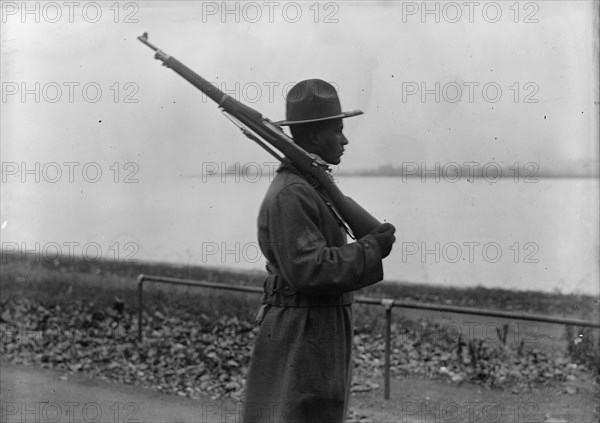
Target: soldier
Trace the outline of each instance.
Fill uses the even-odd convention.
[[[389,255],[395,239],[393,225],[385,223],[355,242],[348,243],[343,225],[324,193],[311,183],[311,179],[288,166],[281,165],[267,192],[258,215],[258,238],[261,249],[267,260],[268,276],[265,281],[261,307],[257,319],[260,328],[254,347],[247,377],[243,421],[247,423],[270,422],[343,422],[347,411],[352,368],[351,351],[353,336],[352,307],[354,291],[373,284],[383,279],[382,259]],[[289,125],[295,143],[330,164],[339,164],[348,141],[343,134],[343,119],[359,113],[342,113],[337,93],[333,86],[319,79],[301,81],[291,89],[286,100],[286,120],[280,125]]]

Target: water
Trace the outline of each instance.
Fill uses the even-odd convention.
[[[481,180],[436,183],[431,177],[424,184],[419,178],[365,177],[336,176],[343,192],[351,196],[378,218],[393,223],[397,229],[397,241],[391,254],[384,262],[385,279],[462,287],[478,286],[598,294],[599,289],[598,206],[598,179],[563,178],[544,178],[533,184],[506,178],[494,184]],[[264,262],[256,242],[256,215],[269,181],[267,177],[256,180],[228,175],[224,181],[220,178],[167,177],[131,184],[115,183],[107,179],[96,183],[6,183],[2,191],[2,245],[5,250],[18,246],[30,250],[30,258],[51,259],[57,250],[93,259],[98,256],[121,261],[142,260],[229,267],[240,269],[264,269]]]

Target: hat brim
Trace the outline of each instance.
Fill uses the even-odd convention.
[[[283,121],[275,122],[276,125],[281,126],[287,126],[291,125],[308,123],[312,122],[316,122],[334,119],[341,118],[346,118],[356,116],[364,113],[360,110],[352,110],[354,111],[344,112],[340,114],[328,117],[312,119],[297,121],[289,121],[285,120]]]

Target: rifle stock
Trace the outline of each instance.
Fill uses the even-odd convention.
[[[257,111],[247,106],[221,91],[178,60],[166,54],[148,41],[147,32],[137,38],[156,52],[155,58],[162,61],[164,66],[170,68],[193,85],[218,104],[220,108],[230,115],[263,140],[281,152],[284,157],[277,157],[282,161],[291,163],[294,167],[314,178],[328,195],[340,216],[350,228],[357,239],[367,235],[381,223],[351,198],[344,195],[339,189],[326,169],[326,163],[314,157],[297,145],[277,125],[265,118]],[[263,148],[268,149],[265,145],[244,130],[245,134],[259,143]]]

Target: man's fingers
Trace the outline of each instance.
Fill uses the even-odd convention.
[[[395,231],[395,227],[391,224],[386,222],[376,228],[372,231],[373,234],[380,233],[386,233],[391,231],[392,235]]]
[[[389,236],[393,236],[395,232],[395,227],[391,225],[389,226],[391,227],[386,228],[386,230],[382,232],[380,232],[384,235]]]

